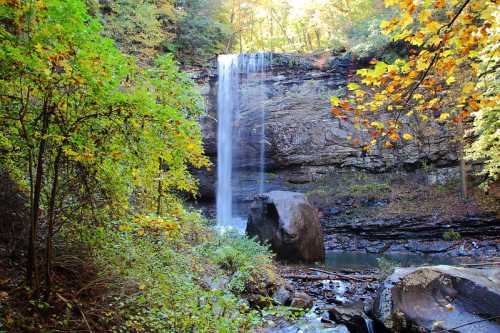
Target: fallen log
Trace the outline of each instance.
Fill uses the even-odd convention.
[[[343,280],[359,282],[369,282],[376,281],[376,278],[367,276],[363,277],[356,277],[338,274],[324,274],[318,275],[296,274],[286,274],[282,276],[285,278],[303,280],[308,281],[331,280]]]
[[[309,270],[316,272],[323,273],[329,275],[334,275],[343,278],[348,279],[352,279],[361,281],[365,281],[370,280],[370,281],[377,280],[377,277],[373,275],[362,275],[354,276],[342,274],[325,270],[316,268],[309,268]]]

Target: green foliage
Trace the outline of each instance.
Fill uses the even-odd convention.
[[[28,252],[27,283],[35,290],[39,289],[39,280],[36,276],[38,261],[38,239],[45,239],[46,258],[45,269],[50,270],[52,239],[57,226],[70,222],[101,224],[110,219],[126,218],[132,214],[165,213],[180,221],[178,192],[196,193],[196,180],[189,171],[189,167],[200,168],[210,165],[201,147],[201,131],[197,120],[202,111],[201,99],[190,80],[178,70],[172,56],[161,56],[150,66],[138,67],[135,58],[122,54],[110,39],[103,37],[97,20],[87,14],[83,0],[44,0],[17,7],[16,2],[1,5],[0,82],[0,166],[13,176],[21,188],[28,194],[31,217]],[[51,290],[50,274],[46,272],[45,287],[47,295]],[[38,228],[42,221],[49,228]]]
[[[176,35],[172,46],[178,58],[185,63],[189,62],[202,64],[214,55],[226,52],[226,42],[230,33],[230,28],[223,15],[221,1],[207,0],[183,0],[178,3],[184,11],[179,20],[176,31]]]
[[[385,257],[378,257],[380,258],[376,258],[378,268],[379,268],[383,276],[386,277],[390,275],[399,265],[399,263],[395,261],[389,259]]]
[[[172,6],[169,1],[135,0],[122,0],[118,1],[106,1],[101,5],[102,19],[107,29],[104,30],[104,34],[118,42],[125,52],[143,57],[149,58],[153,57],[158,50],[161,43],[168,35],[167,31],[163,30],[161,22],[159,19],[161,12],[161,5],[168,6],[173,10]]]
[[[99,36],[100,25],[85,13],[85,8],[81,0],[66,1],[48,0],[42,7],[20,10],[3,6],[4,12],[15,21],[16,29],[31,29],[29,34],[15,34],[3,29],[0,55],[3,65],[0,72],[2,147],[5,151],[0,162],[14,174],[26,177],[19,179],[22,184],[32,184],[33,160],[43,140],[46,145],[46,161],[48,166],[53,165],[57,155],[69,166],[65,170],[68,178],[84,173],[88,179],[75,179],[74,187],[83,186],[80,182],[98,182],[91,195],[101,192],[101,197],[94,202],[110,208],[128,208],[130,195],[143,200],[140,208],[150,208],[155,195],[160,159],[167,170],[161,174],[165,190],[173,189],[195,191],[195,181],[186,168],[189,164],[198,167],[207,165],[207,159],[202,155],[200,127],[196,121],[201,112],[200,99],[193,89],[193,85],[177,68],[171,57],[159,57],[154,66],[143,69],[137,67],[132,59],[121,54],[110,40]],[[43,127],[43,117],[47,118],[47,127]],[[28,26],[24,18],[30,19]]]
[[[380,195],[389,192],[390,188],[389,184],[387,183],[383,183],[371,182],[373,183],[359,184],[353,184],[350,186],[348,191],[353,195],[355,196],[364,195],[368,196],[375,195]]]
[[[214,281],[222,277],[221,272],[207,261],[205,256],[193,246],[217,247],[218,241],[212,241],[211,231],[205,227],[199,216],[191,215],[180,221],[178,229],[167,227],[171,218],[148,217],[138,217],[132,221],[126,220],[110,224],[97,233],[85,227],[74,232],[82,237],[84,242],[96,249],[94,255],[104,274],[116,276],[123,282],[121,289],[115,291],[115,299],[112,305],[123,319],[114,329],[115,332],[211,332],[247,332],[256,320],[256,314],[250,311],[229,288],[214,290],[205,287],[205,281]],[[148,229],[146,233],[139,232],[146,225],[159,226],[159,234]],[[246,247],[258,248],[257,244],[251,245],[248,239]],[[151,223],[152,219],[166,223]]]
[[[489,44],[481,51],[480,62],[480,68],[482,76],[478,83],[478,88],[484,91],[484,95],[490,97],[495,101],[491,104],[484,103],[481,108],[475,114],[473,120],[473,127],[472,131],[476,138],[468,148],[466,152],[466,159],[480,161],[484,164],[479,174],[484,177],[486,181],[482,184],[485,189],[489,184],[498,180],[500,173],[500,142],[500,100],[498,97],[500,94],[500,75],[498,68],[500,61],[498,54],[499,43],[498,36],[496,41]],[[497,53],[496,56],[492,55],[495,49]]]
[[[253,1],[227,1],[229,20],[233,27],[235,34],[230,40],[234,49],[240,52],[265,50],[276,51],[285,51],[312,52],[336,49],[346,49],[358,56],[373,55],[374,51],[386,45],[390,40],[380,32],[379,23],[389,15],[389,10],[385,9],[379,0],[358,0],[347,2],[339,0],[317,1],[279,1],[255,0]]]
[[[197,184],[189,169],[207,167],[210,163],[203,153],[200,127],[197,120],[202,113],[202,101],[193,84],[177,67],[172,55],[163,55],[151,60],[165,36],[160,33],[172,16],[173,4],[168,1],[131,1],[101,2],[78,0],[24,1],[21,7],[18,1],[1,2],[0,9],[0,164],[26,193],[31,213],[26,282],[35,293],[44,289],[47,301],[34,297],[31,305],[39,312],[52,308],[51,295],[55,297],[51,270],[52,240],[71,242],[81,241],[91,253],[103,276],[116,278],[119,282],[107,287],[116,293],[110,306],[122,320],[113,323],[115,332],[247,332],[256,318],[234,294],[245,291],[265,290],[277,278],[268,249],[246,238],[216,239],[198,213],[184,210],[179,194],[188,192],[195,195]],[[108,35],[120,41],[121,49],[141,57],[123,54],[111,39],[103,36],[98,18],[87,13],[88,5],[94,15],[103,10]],[[224,276],[230,277],[228,285],[220,290],[211,290],[203,279],[216,280]],[[46,249],[45,279],[40,285],[40,250]],[[202,44],[192,44],[196,48],[211,48],[214,36],[210,35]],[[205,2],[196,2],[192,12],[205,6]],[[47,242],[40,246],[40,238]]]
[[[224,15],[224,9],[220,1],[214,0],[122,0],[103,2],[90,6],[106,27],[103,34],[115,40],[124,52],[138,56],[141,61],[147,63],[159,53],[166,52],[174,54],[182,63],[193,64],[203,64],[216,54],[223,52],[230,28]]]
[[[215,264],[222,269],[229,278],[228,286],[233,292],[238,293],[257,291],[266,291],[267,287],[277,283],[279,278],[273,264],[272,255],[268,247],[262,245],[251,239],[229,233],[224,236],[220,236],[217,241],[200,248],[199,251],[205,255]]]
[[[444,232],[442,237],[444,241],[460,240],[461,238],[461,237],[460,233],[453,230],[449,230],[449,231]]]

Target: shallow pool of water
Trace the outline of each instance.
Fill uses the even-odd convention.
[[[385,263],[396,266],[403,267],[434,265],[455,265],[460,263],[459,259],[455,257],[431,255],[427,255],[404,253],[378,254],[374,254],[358,252],[338,252],[328,251],[325,258],[325,262],[323,266],[328,269],[335,270],[361,270],[374,268],[378,268]]]

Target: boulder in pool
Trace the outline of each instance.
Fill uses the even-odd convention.
[[[298,261],[306,262],[323,261],[325,256],[323,234],[319,219],[318,211],[309,203],[304,194],[294,192],[282,191],[273,191],[271,192],[257,195],[251,205],[246,232],[251,237],[255,236],[260,241],[264,243],[268,243],[279,258],[291,261],[300,262]]]
[[[383,323],[385,327],[395,332],[416,332],[445,331],[467,333],[492,332],[500,332],[500,324],[494,321],[483,320],[491,317],[500,316],[500,268],[477,269],[442,265],[417,268],[399,268],[383,282],[374,304],[374,312],[378,320]]]

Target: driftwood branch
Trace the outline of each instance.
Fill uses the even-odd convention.
[[[374,276],[365,275],[359,276],[353,276],[341,274],[320,269],[314,268],[309,268],[309,270],[323,274],[318,275],[298,274],[286,274],[282,277],[287,278],[296,279],[309,281],[330,280],[343,280],[359,282],[372,282],[378,279]]]

